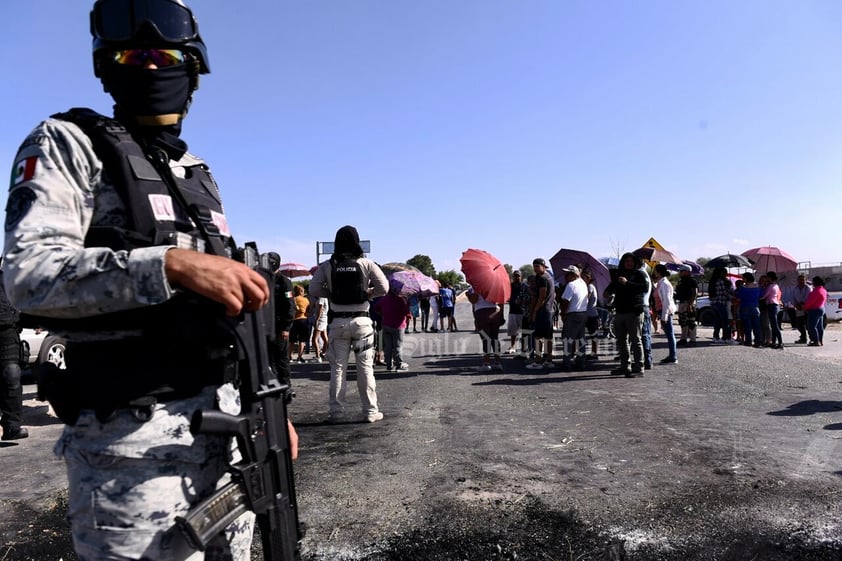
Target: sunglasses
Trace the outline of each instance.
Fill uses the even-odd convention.
[[[144,66],[151,62],[153,64],[158,67],[166,67],[184,64],[186,59],[185,53],[178,49],[127,49],[113,51],[113,61],[120,65],[140,66]]]
[[[91,31],[94,36],[106,41],[126,41],[132,39],[143,26],[152,26],[163,40],[173,42],[180,42],[194,39],[198,37],[197,25],[190,10],[175,0],[152,2],[146,0],[99,0],[91,13]]]

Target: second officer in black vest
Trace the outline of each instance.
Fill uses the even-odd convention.
[[[369,423],[383,419],[383,413],[379,410],[374,373],[374,327],[369,315],[370,299],[385,295],[388,289],[388,281],[379,266],[373,261],[364,257],[357,230],[351,226],[344,226],[338,230],[335,237],[334,252],[329,260],[320,264],[309,285],[310,294],[317,298],[326,296],[329,300],[328,325],[330,339],[327,354],[331,367],[331,378],[329,388],[329,422],[337,422],[343,419],[345,400],[347,366],[351,350],[355,352],[357,385],[364,417]]]

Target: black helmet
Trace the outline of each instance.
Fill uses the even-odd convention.
[[[182,49],[192,54],[198,60],[198,73],[210,73],[206,47],[199,34],[197,22],[191,10],[180,0],[96,0],[90,15],[91,33],[93,37],[93,46],[95,73],[100,76],[100,63],[99,55],[106,50],[146,47],[165,47]]]

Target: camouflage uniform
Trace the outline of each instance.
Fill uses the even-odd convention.
[[[190,434],[190,417],[195,410],[216,407],[228,413],[239,413],[239,393],[230,385],[205,388],[193,397],[158,403],[148,421],[130,409],[118,409],[112,417],[101,422],[91,410],[83,410],[74,426],[66,426],[55,450],[67,463],[70,497],[69,513],[75,546],[81,560],[108,559],[181,560],[222,559],[248,559],[254,519],[250,512],[239,519],[204,553],[189,549],[173,525],[176,518],[223,483],[233,444],[229,438]],[[125,225],[127,213],[116,190],[109,182],[87,136],[73,123],[51,119],[40,124],[23,143],[17,156],[7,205],[4,271],[5,288],[12,302],[24,313],[57,318],[78,318],[163,303],[177,293],[165,278],[164,255],[172,246],[144,247],[130,251],[84,246],[85,233],[93,225]],[[59,333],[71,341],[103,341],[130,337],[134,332],[68,332]],[[175,175],[183,175],[186,168],[202,161],[187,153],[171,166]],[[178,246],[203,250],[187,236]]]

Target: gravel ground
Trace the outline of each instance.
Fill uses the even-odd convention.
[[[701,330],[698,346],[680,351],[678,366],[657,366],[640,379],[610,377],[614,354],[609,341],[602,341],[601,357],[584,372],[532,371],[508,356],[503,373],[477,373],[479,337],[472,333],[408,334],[405,347],[411,371],[389,374],[378,368],[378,394],[386,419],[375,424],[361,423],[353,374],[348,395],[348,421],[337,425],[326,424],[327,364],[298,365],[293,372],[297,396],[290,408],[303,442],[296,472],[300,517],[309,527],[301,548],[304,559],[313,561],[472,560],[842,560],[842,530],[839,526],[840,468],[842,353],[841,331],[832,326],[823,349],[789,345],[782,351],[709,344],[710,330]],[[74,560],[63,519],[63,466],[48,453],[60,428],[40,403],[28,400],[27,416],[34,437],[0,450],[15,466],[0,493],[2,519],[0,560]],[[655,335],[655,360],[666,356],[664,337]],[[470,327],[469,309],[458,305],[460,327]],[[794,332],[786,331],[785,341],[795,340]],[[262,559],[257,544],[251,558]]]

